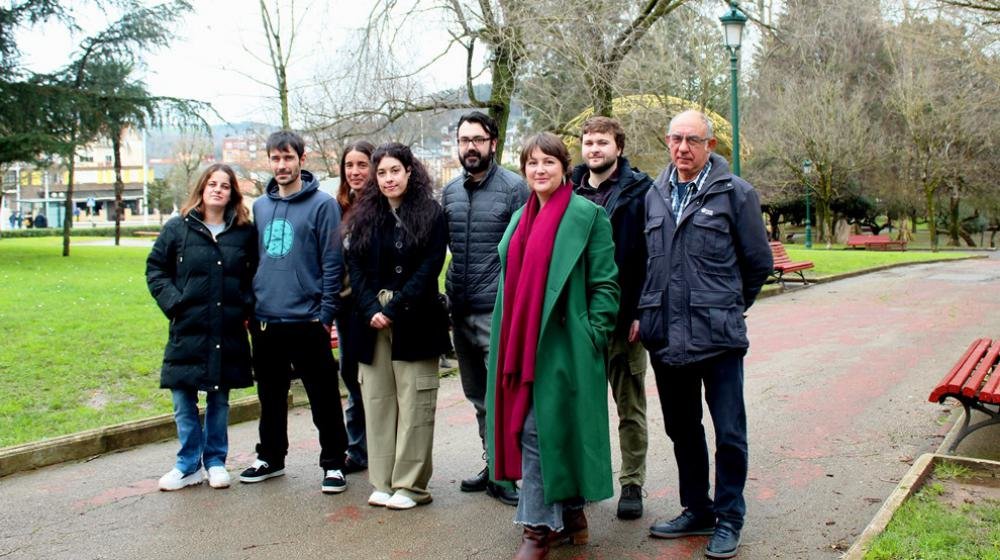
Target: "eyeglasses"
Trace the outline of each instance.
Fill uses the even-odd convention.
[[[460,147],[467,147],[471,145],[484,146],[490,142],[491,138],[487,137],[478,136],[473,138],[463,137],[459,137],[458,142]]]
[[[667,137],[668,143],[672,146],[678,146],[686,141],[689,146],[700,145],[708,141],[709,139],[694,135],[668,134]]]

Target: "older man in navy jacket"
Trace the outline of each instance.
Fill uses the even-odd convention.
[[[725,160],[712,152],[716,143],[708,117],[698,111],[686,111],[673,118],[666,136],[672,162],[655,181],[646,198],[646,238],[648,253],[646,280],[640,300],[640,338],[649,351],[656,378],[666,431],[673,444],[678,467],[680,499],[684,511],[672,520],[652,525],[652,537],[673,538],[694,535],[712,535],[705,554],[710,558],[729,558],[737,555],[746,507],[743,494],[748,468],[746,417],[743,395],[743,358],[749,346],[744,315],[755,299],[773,266],[757,193],[749,183],[732,174]],[[701,388],[703,384],[716,435],[716,475],[714,499],[710,495],[708,452],[702,420]]]

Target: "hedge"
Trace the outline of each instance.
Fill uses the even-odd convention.
[[[62,236],[62,228],[35,228],[25,229],[21,229],[0,231],[0,238],[18,238]],[[70,230],[73,237],[114,237],[114,227],[87,227],[78,224]],[[158,224],[136,226],[121,226],[121,236],[130,237],[135,237],[136,232],[158,232],[162,227]]]

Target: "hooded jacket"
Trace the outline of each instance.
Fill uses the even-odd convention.
[[[253,309],[251,283],[257,261],[256,234],[252,225],[234,225],[235,212],[227,212],[225,229],[214,239],[197,211],[193,210],[185,216],[172,218],[165,224],[147,259],[146,274],[149,290],[170,322],[169,333],[161,370],[161,388],[205,390],[209,391],[252,386],[251,355],[245,323]]]
[[[671,210],[669,179],[674,168],[672,164],[662,172],[646,195],[646,235],[648,260],[645,284],[639,301],[640,323],[640,338],[654,360],[671,365],[681,365],[700,361],[730,350],[746,350],[749,345],[743,313],[751,306],[773,267],[772,257],[763,221],[758,194],[749,183],[732,174],[725,159],[714,153],[710,155],[712,167],[702,187],[676,219]]]
[[[498,165],[494,161],[482,182],[472,183],[465,172],[448,183],[443,192],[442,203],[447,221],[452,259],[446,277],[446,289],[454,315],[492,313],[497,295],[497,286],[500,264],[497,247],[515,211],[524,205],[528,195],[528,188],[522,177]]]
[[[617,333],[627,333],[632,322],[638,319],[638,301],[644,282],[647,255],[644,235],[645,213],[645,196],[653,181],[647,174],[632,168],[626,158],[620,156],[617,169],[618,179],[604,207],[610,219],[615,243],[615,262],[618,268],[618,281],[621,291],[620,306],[616,326]],[[584,163],[575,167],[572,176],[574,191],[578,193],[587,188],[583,183],[589,176],[589,169]]]
[[[255,201],[253,208],[259,243],[259,262],[253,285],[256,300],[255,315],[257,320],[264,322],[307,322],[318,321],[325,325],[331,325],[337,312],[343,272],[342,250],[339,233],[340,215],[339,206],[334,198],[319,189],[319,183],[310,172],[303,170],[301,174],[302,189],[286,198],[281,198],[276,181],[272,178],[266,189],[266,194]]]

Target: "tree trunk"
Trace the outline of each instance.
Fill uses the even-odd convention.
[[[68,160],[68,176],[66,196],[64,208],[63,239],[63,245],[62,256],[67,257],[70,255],[70,238],[73,214],[73,201],[75,168],[75,149],[70,152]]]
[[[948,233],[949,237],[948,246],[956,247],[960,246],[961,225],[959,213],[960,209],[960,197],[958,196],[957,189],[953,188],[949,200],[948,223]]]
[[[510,44],[505,43],[497,45],[491,65],[491,71],[493,80],[489,104],[489,115],[496,121],[498,129],[495,159],[499,163],[502,159],[509,116],[511,100],[515,87],[523,50],[519,40],[511,37]]]
[[[928,229],[930,237],[930,247],[933,252],[938,252],[937,225],[935,199],[935,186],[925,184],[924,188],[927,217]]]
[[[780,232],[780,212],[767,212],[768,216],[771,227],[770,238],[773,241],[781,241]]]
[[[121,226],[121,221],[124,213],[123,202],[123,196],[124,186],[121,173],[121,141],[122,131],[115,131],[112,135],[113,153],[113,163],[115,175],[114,191],[115,193],[115,245],[120,246]]]

